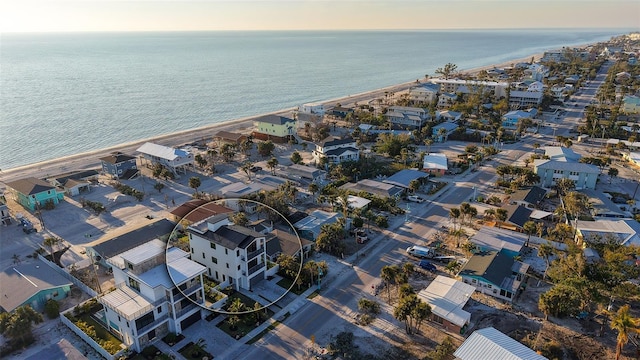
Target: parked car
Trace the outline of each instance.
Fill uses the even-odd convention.
[[[436,255],[435,254],[433,249],[428,248],[421,246],[417,246],[413,245],[415,246],[411,246],[406,249],[407,254],[417,257],[422,258],[431,258]]]
[[[362,244],[368,241],[369,240],[365,230],[361,229],[359,229],[355,231],[356,241],[361,244]]]
[[[24,233],[28,234],[37,232],[37,229],[34,228],[32,224],[29,220],[25,218],[21,218],[20,220],[20,224]]]
[[[414,202],[421,203],[425,201],[426,200],[420,197],[415,195],[408,196],[407,200]]]
[[[421,260],[419,264],[420,267],[428,271],[433,272],[437,271],[437,269],[435,265],[430,262],[426,260]]]
[[[262,167],[258,166],[254,166],[249,170],[256,173],[262,170]]]

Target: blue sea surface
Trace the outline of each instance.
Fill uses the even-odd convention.
[[[276,111],[310,102],[336,98],[419,79],[450,62],[462,70],[525,57],[547,50],[602,41],[628,32],[623,30],[552,30],[294,31],[95,33],[3,34],[0,49],[0,170],[107,147],[127,142],[253,115]]]

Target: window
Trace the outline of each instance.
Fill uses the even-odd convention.
[[[216,249],[216,244],[214,243],[210,243],[210,248],[212,249]]]
[[[129,278],[129,286],[134,289],[138,291],[140,291],[140,285],[138,281],[132,278]]]
[[[202,252],[202,258],[205,259],[206,257],[204,252]]]
[[[129,269],[131,270],[135,269],[134,268],[133,264],[129,263],[127,263]]]
[[[230,268],[229,263],[226,263],[226,268]]]
[[[194,253],[194,248],[191,248],[191,253]]]
[[[235,252],[237,253],[237,257],[241,256],[240,255],[240,250],[239,249]]]
[[[225,248],[225,255],[228,255],[228,249]]]
[[[211,270],[212,269],[208,268],[208,275],[211,276]]]
[[[162,305],[158,306],[156,311],[158,312],[156,313],[160,314],[162,311],[162,306],[160,306]]]
[[[219,279],[219,275],[217,271],[215,273],[215,278],[218,279]]]
[[[217,258],[213,257],[211,257],[211,261],[215,264],[217,264],[218,263]]]
[[[238,265],[237,268],[238,271],[241,270],[241,265]]]

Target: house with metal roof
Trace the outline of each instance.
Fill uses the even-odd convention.
[[[326,175],[326,171],[319,169],[315,167],[298,164],[293,164],[287,167],[287,173],[294,176],[299,178],[308,180],[312,182],[322,181]]]
[[[137,164],[137,158],[133,156],[125,154],[121,152],[113,152],[108,156],[100,158],[103,173],[111,176],[116,179],[130,179],[138,174]]]
[[[357,193],[360,192],[365,192],[382,197],[391,197],[400,198],[400,197],[404,191],[404,189],[398,186],[370,179],[359,180],[357,183],[347,183],[340,186],[340,189],[349,190]]]
[[[259,282],[266,277],[266,236],[252,229],[243,226],[233,225],[225,214],[220,214],[188,227],[189,243],[191,250],[191,258],[206,266],[208,276],[221,284],[222,288],[232,286],[237,290],[243,289],[250,290]]]
[[[13,265],[0,272],[0,307],[2,311],[11,312],[20,306],[27,305],[39,312],[44,311],[44,306],[49,299],[60,300],[66,298],[73,283],[64,277],[40,260],[31,261]]]
[[[467,261],[458,274],[464,283],[475,286],[478,291],[491,296],[507,301],[512,301],[524,281],[529,265],[515,260],[508,250],[504,249],[502,250],[493,250],[477,252]]]
[[[428,287],[420,291],[416,296],[431,307],[431,313],[430,320],[440,325],[448,331],[458,334],[463,334],[470,321],[471,314],[463,309],[469,299],[475,290],[475,287],[444,276],[438,275],[429,285]]]
[[[520,233],[505,229],[501,229],[493,227],[482,226],[479,231],[470,238],[469,241],[476,245],[480,252],[485,251],[494,250],[498,251],[503,250],[506,255],[514,257],[519,255],[528,238],[527,234]]]
[[[117,334],[124,344],[139,352],[153,341],[162,337],[171,332],[179,334],[202,318],[201,305],[205,304],[205,296],[203,284],[203,276],[207,268],[189,259],[189,253],[175,247],[166,248],[166,241],[155,239],[108,258],[108,262],[112,266],[116,289],[99,297],[98,301],[104,306],[103,321],[110,331]]]
[[[516,129],[521,119],[535,119],[537,115],[537,109],[532,108],[527,110],[517,110],[511,111],[502,116],[502,127],[509,129]]]
[[[7,193],[18,203],[30,211],[34,211],[39,208],[44,208],[46,204],[50,203],[56,205],[64,199],[64,191],[43,180],[33,177],[28,177],[6,183]]]
[[[509,92],[509,105],[511,109],[518,109],[537,108],[541,104],[544,92],[540,91],[518,91],[514,90]]]
[[[448,138],[449,135],[456,131],[459,126],[458,124],[453,122],[446,121],[432,127],[432,135],[436,142],[445,142]]]
[[[410,184],[413,180],[417,180],[430,177],[424,172],[414,169],[403,169],[390,176],[382,181],[384,183],[400,187],[406,189],[410,189]]]
[[[547,146],[542,148],[545,152],[545,156],[551,160],[567,162],[578,162],[582,156],[576,153],[571,149],[566,147],[558,146]]]
[[[86,360],[89,359],[81,353],[77,348],[66,339],[62,338],[61,340],[56,343],[51,344],[43,348],[43,349],[28,357],[24,358],[24,360]]]
[[[461,112],[457,112],[449,110],[444,110],[442,111],[436,111],[436,120],[441,121],[456,122],[460,120],[461,120],[462,114]]]
[[[262,140],[271,140],[274,142],[281,143],[286,142],[295,135],[296,127],[296,120],[291,118],[273,114],[270,114],[259,117],[254,120],[254,130],[252,134],[254,138]]]
[[[424,171],[434,176],[441,176],[445,175],[448,170],[448,163],[446,155],[443,153],[429,153],[424,156],[423,163],[423,171]]]
[[[578,221],[576,226],[577,232],[575,241],[579,244],[583,244],[586,242],[601,242],[614,241],[625,246],[633,245],[640,246],[640,223],[632,219],[624,219],[608,220],[600,219],[595,221]]]
[[[148,142],[138,148],[137,152],[141,153],[143,158],[152,164],[159,164],[165,167],[177,175],[181,172],[186,174],[186,168],[189,166],[193,166],[194,162],[194,155],[187,150],[174,148]]]
[[[336,223],[341,216],[338,212],[328,212],[321,210],[314,210],[307,216],[299,220],[293,224],[294,228],[298,231],[299,237],[315,241],[320,233],[322,225]]]
[[[77,171],[69,173],[57,175],[57,176],[46,178],[52,185],[63,189],[66,194],[70,196],[76,196],[82,193],[90,191],[90,186],[93,181],[97,182],[99,173],[95,170],[86,170],[82,171]]]
[[[106,267],[111,267],[107,262],[107,259],[155,239],[161,239],[166,240],[174,228],[176,224],[166,219],[160,219],[149,224],[121,233],[104,237],[85,245],[87,255],[93,257],[96,262]]]
[[[219,131],[214,135],[214,139],[219,143],[227,143],[232,144],[239,145],[243,142],[248,140],[248,137],[244,134],[226,131],[222,130],[224,131]]]
[[[330,136],[319,143],[315,144],[315,148],[312,153],[315,162],[319,163],[322,158],[326,158],[330,164],[340,163],[344,161],[359,161],[360,151],[354,139],[350,137],[340,138]]]
[[[453,354],[456,360],[485,360],[489,359],[496,360],[548,360],[547,358],[539,354],[517,341],[492,327],[488,327],[474,331]]]
[[[591,215],[594,219],[632,218],[632,217],[630,212],[622,210],[620,206],[616,204],[611,200],[612,196],[610,194],[590,189],[583,189],[579,191],[588,197],[589,211]],[[624,207],[630,207],[625,202]]]
[[[418,86],[416,86],[409,89],[409,99],[412,103],[417,104],[430,104],[437,99],[437,95],[440,90],[440,85],[430,82],[428,83],[421,84]]]

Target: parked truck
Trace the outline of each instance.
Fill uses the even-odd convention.
[[[413,245],[415,246],[411,246],[406,249],[407,254],[420,258],[431,258],[435,256],[435,254],[434,250],[426,247],[419,246]]]

